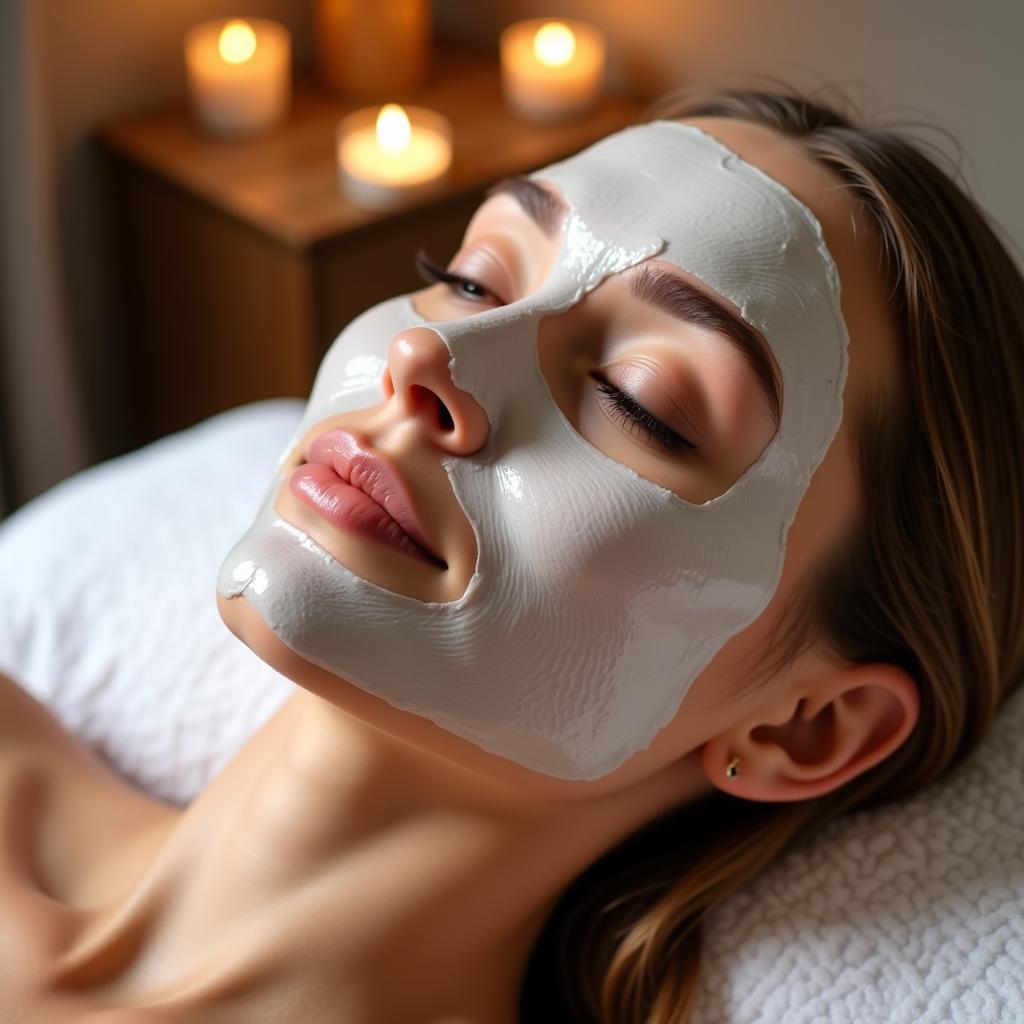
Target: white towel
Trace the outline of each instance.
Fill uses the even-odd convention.
[[[302,403],[282,400],[243,407],[65,481],[0,526],[0,667],[53,709],[66,726],[102,753],[120,773],[161,798],[184,804],[210,780],[284,700],[293,685],[260,661],[222,625],[215,607],[215,575],[223,557],[254,514],[277,459],[298,423]],[[907,802],[833,822],[819,837],[792,852],[715,912],[708,924],[697,1024],[1024,1024],[1024,692],[1012,700],[981,749],[950,778]]]

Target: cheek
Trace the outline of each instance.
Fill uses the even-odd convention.
[[[551,404],[530,422],[529,433],[519,434],[515,443],[507,446],[496,463],[474,474],[459,466],[462,488],[483,531],[501,555],[501,571],[515,578],[528,565],[537,579],[545,579],[544,590],[553,588],[561,592],[621,587],[637,569],[629,550],[639,536],[644,514],[658,514],[636,498],[562,418]]]

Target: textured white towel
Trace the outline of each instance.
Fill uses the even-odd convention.
[[[276,460],[299,420],[300,402],[279,401],[243,407],[64,482],[0,526],[0,669],[14,676],[126,776],[156,795],[183,804],[207,783],[288,695],[292,685],[260,661],[222,626],[215,607],[215,574],[225,553],[255,512]],[[1012,700],[982,748],[950,778],[910,801],[834,823],[720,908],[709,922],[698,1024],[1024,1024],[1024,692]]]

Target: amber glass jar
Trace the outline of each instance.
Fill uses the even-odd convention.
[[[430,0],[315,0],[315,30],[318,74],[325,88],[340,95],[382,100],[407,95],[424,82],[429,71],[431,26]]]

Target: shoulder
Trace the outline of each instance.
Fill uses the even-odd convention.
[[[145,794],[122,777],[83,741],[69,732],[52,712],[10,677],[0,673],[0,785],[8,789],[12,779],[25,777],[27,773],[46,776],[47,787],[52,793],[63,792],[79,797],[100,798],[114,808],[121,808],[142,816],[151,824],[154,816],[177,816],[178,810]]]
[[[56,774],[70,772],[77,777],[98,779],[102,777],[111,782],[123,782],[103,760],[82,741],[67,730],[54,713],[10,677],[0,672],[0,781],[9,776],[12,764],[23,765],[41,760]]]
[[[26,830],[31,831],[31,842],[20,853],[33,863],[32,875],[54,898],[71,903],[101,899],[101,890],[118,879],[109,877],[114,867],[149,836],[157,836],[172,825],[181,813],[130,785],[83,742],[68,732],[51,712],[9,677],[0,674],[0,830],[0,849],[16,833],[26,842]]]
[[[51,712],[9,676],[0,673],[0,756],[14,749],[22,751],[27,747],[64,738],[73,739]]]
[[[53,778],[66,785],[67,790],[80,794],[104,794],[107,799],[124,804],[137,812],[148,809],[160,815],[178,815],[178,809],[147,794],[124,778],[94,750],[82,740],[67,730],[54,713],[11,678],[0,672],[0,772],[13,761],[20,765],[43,763],[48,767]]]
[[[79,932],[86,907],[104,905],[145,869],[180,813],[132,788],[84,744],[63,727],[57,717],[12,679],[0,673],[0,949],[7,949],[6,971],[0,967],[0,1020],[93,1021],[82,1009],[68,1009],[66,1018],[45,1000],[45,981],[54,960]],[[118,1011],[95,1017],[96,1024],[141,1024],[150,1017]]]
[[[15,760],[21,764],[41,760],[52,769],[54,775],[66,775],[71,782],[95,781],[130,789],[127,783],[87,744],[66,729],[53,712],[10,677],[0,672],[0,766]]]

